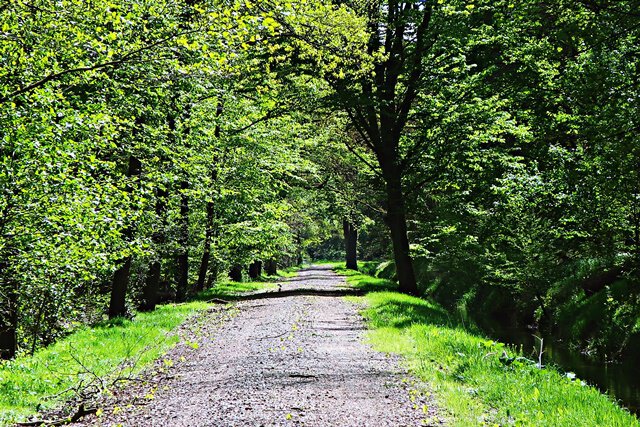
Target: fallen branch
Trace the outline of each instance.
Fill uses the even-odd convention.
[[[208,300],[205,302],[209,303],[226,304],[230,302],[223,299],[218,298],[215,298]]]
[[[76,412],[72,416],[63,418],[58,420],[44,420],[32,421],[20,423],[16,423],[16,426],[25,427],[30,427],[49,426],[53,427],[57,426],[61,426],[77,422],[79,420],[87,415],[94,414],[97,412],[97,408],[85,408],[84,404],[81,404]]]
[[[356,289],[330,289],[326,290],[316,289],[296,289],[292,290],[256,293],[252,294],[231,296],[227,299],[215,298],[207,302],[226,304],[239,301],[245,301],[288,297],[295,296],[310,296],[333,297],[356,296],[361,296],[365,294],[364,290]]]

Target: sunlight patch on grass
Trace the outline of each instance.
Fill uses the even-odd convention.
[[[223,282],[198,294],[195,298],[200,301],[207,301],[216,298],[227,298],[246,293],[261,291],[272,290],[277,289],[277,284],[270,282]]]
[[[20,357],[12,361],[0,364],[0,425],[9,425],[19,419],[34,413],[39,409],[50,408],[73,396],[69,389],[95,380],[94,376],[105,377],[122,369],[121,377],[135,374],[160,356],[179,341],[179,337],[170,333],[191,316],[209,306],[201,301],[182,304],[172,304],[159,306],[153,313],[138,313],[133,320],[119,319],[105,322],[92,328],[85,327],[47,348],[40,350],[33,356]]]
[[[346,277],[346,282],[355,288],[370,292],[375,291],[394,290],[398,287],[397,283],[386,279],[373,277],[358,271],[348,269],[345,267],[343,262],[335,262],[330,264],[335,272]]]
[[[277,275],[282,278],[288,278],[295,277],[299,274],[297,273],[305,266],[291,266],[293,267],[289,267],[277,270]]]
[[[403,355],[411,372],[428,383],[442,409],[453,426],[525,426],[572,427],[583,425],[607,427],[640,425],[637,419],[595,389],[585,385],[578,379],[571,379],[551,369],[539,369],[536,364],[501,343],[486,339],[449,316],[446,310],[430,301],[393,292],[376,292],[360,298],[358,302],[367,304],[363,314],[372,329],[368,334],[368,339],[376,350]]]
[[[10,425],[39,411],[56,407],[73,396],[72,390],[93,381],[98,377],[106,378],[115,373],[123,377],[132,377],[161,356],[179,341],[179,337],[172,332],[192,316],[210,307],[205,301],[216,298],[223,298],[250,292],[276,289],[277,285],[272,282],[223,282],[197,295],[192,303],[159,305],[154,312],[136,314],[133,320],[119,318],[90,327],[86,326],[54,344],[38,351],[32,356],[24,356],[8,362],[0,361],[0,426]],[[296,269],[291,269],[288,274],[294,277]]]

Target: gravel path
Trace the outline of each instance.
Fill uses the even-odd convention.
[[[319,296],[298,296],[250,301],[238,304],[236,314],[201,337],[198,349],[180,358],[183,362],[177,365],[169,379],[142,404],[129,405],[128,409],[106,410],[101,418],[85,419],[85,425],[166,426],[403,426],[426,425],[425,418],[436,418],[434,409],[411,390],[405,374],[394,358],[375,352],[363,342],[364,326],[355,306],[340,298]],[[282,290],[301,288],[332,289],[346,286],[344,280],[326,267],[316,266],[302,270],[298,276],[282,283]]]

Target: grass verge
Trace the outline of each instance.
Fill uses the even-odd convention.
[[[0,426],[10,425],[40,411],[58,406],[75,395],[74,391],[90,384],[102,386],[116,377],[126,378],[134,376],[177,343],[180,339],[173,331],[190,317],[210,306],[204,300],[264,289],[275,285],[268,283],[223,283],[199,295],[194,302],[162,305],[151,313],[137,313],[133,320],[119,319],[104,322],[92,327],[84,327],[47,348],[39,350],[32,356],[23,356],[8,362],[0,362]]]
[[[300,270],[305,267],[303,266],[290,266],[292,267],[288,267],[281,269],[277,269],[277,274],[278,278],[289,278],[297,276],[299,270]]]
[[[393,283],[355,272],[347,272],[347,281],[358,288],[372,290],[364,297],[354,299],[367,304],[363,312],[371,330],[367,336],[375,350],[402,355],[412,373],[428,383],[451,426],[544,426],[555,427],[596,426],[605,427],[640,426],[638,419],[597,390],[570,375],[562,375],[554,369],[539,369],[535,362],[527,360],[519,352],[500,343],[486,339],[470,327],[454,319],[441,307],[434,302],[389,291],[375,291],[389,288]]]
[[[198,294],[194,299],[201,301],[208,301],[217,298],[222,298],[231,297],[235,295],[264,290],[273,290],[277,288],[276,284],[272,282],[223,282],[210,289],[204,291]]]

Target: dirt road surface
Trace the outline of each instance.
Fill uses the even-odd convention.
[[[338,297],[312,296],[296,296],[284,298],[271,298],[238,303],[235,315],[214,327],[205,319],[199,323],[203,328],[197,347],[181,355],[170,376],[133,404],[104,408],[100,417],[86,417],[82,425],[162,426],[408,426],[431,425],[426,420],[435,418],[434,406],[412,392],[410,381],[396,359],[374,351],[366,344],[364,325],[356,306]],[[337,289],[346,287],[345,280],[324,266],[313,266],[301,271],[299,275],[282,283],[282,290],[300,289]]]

